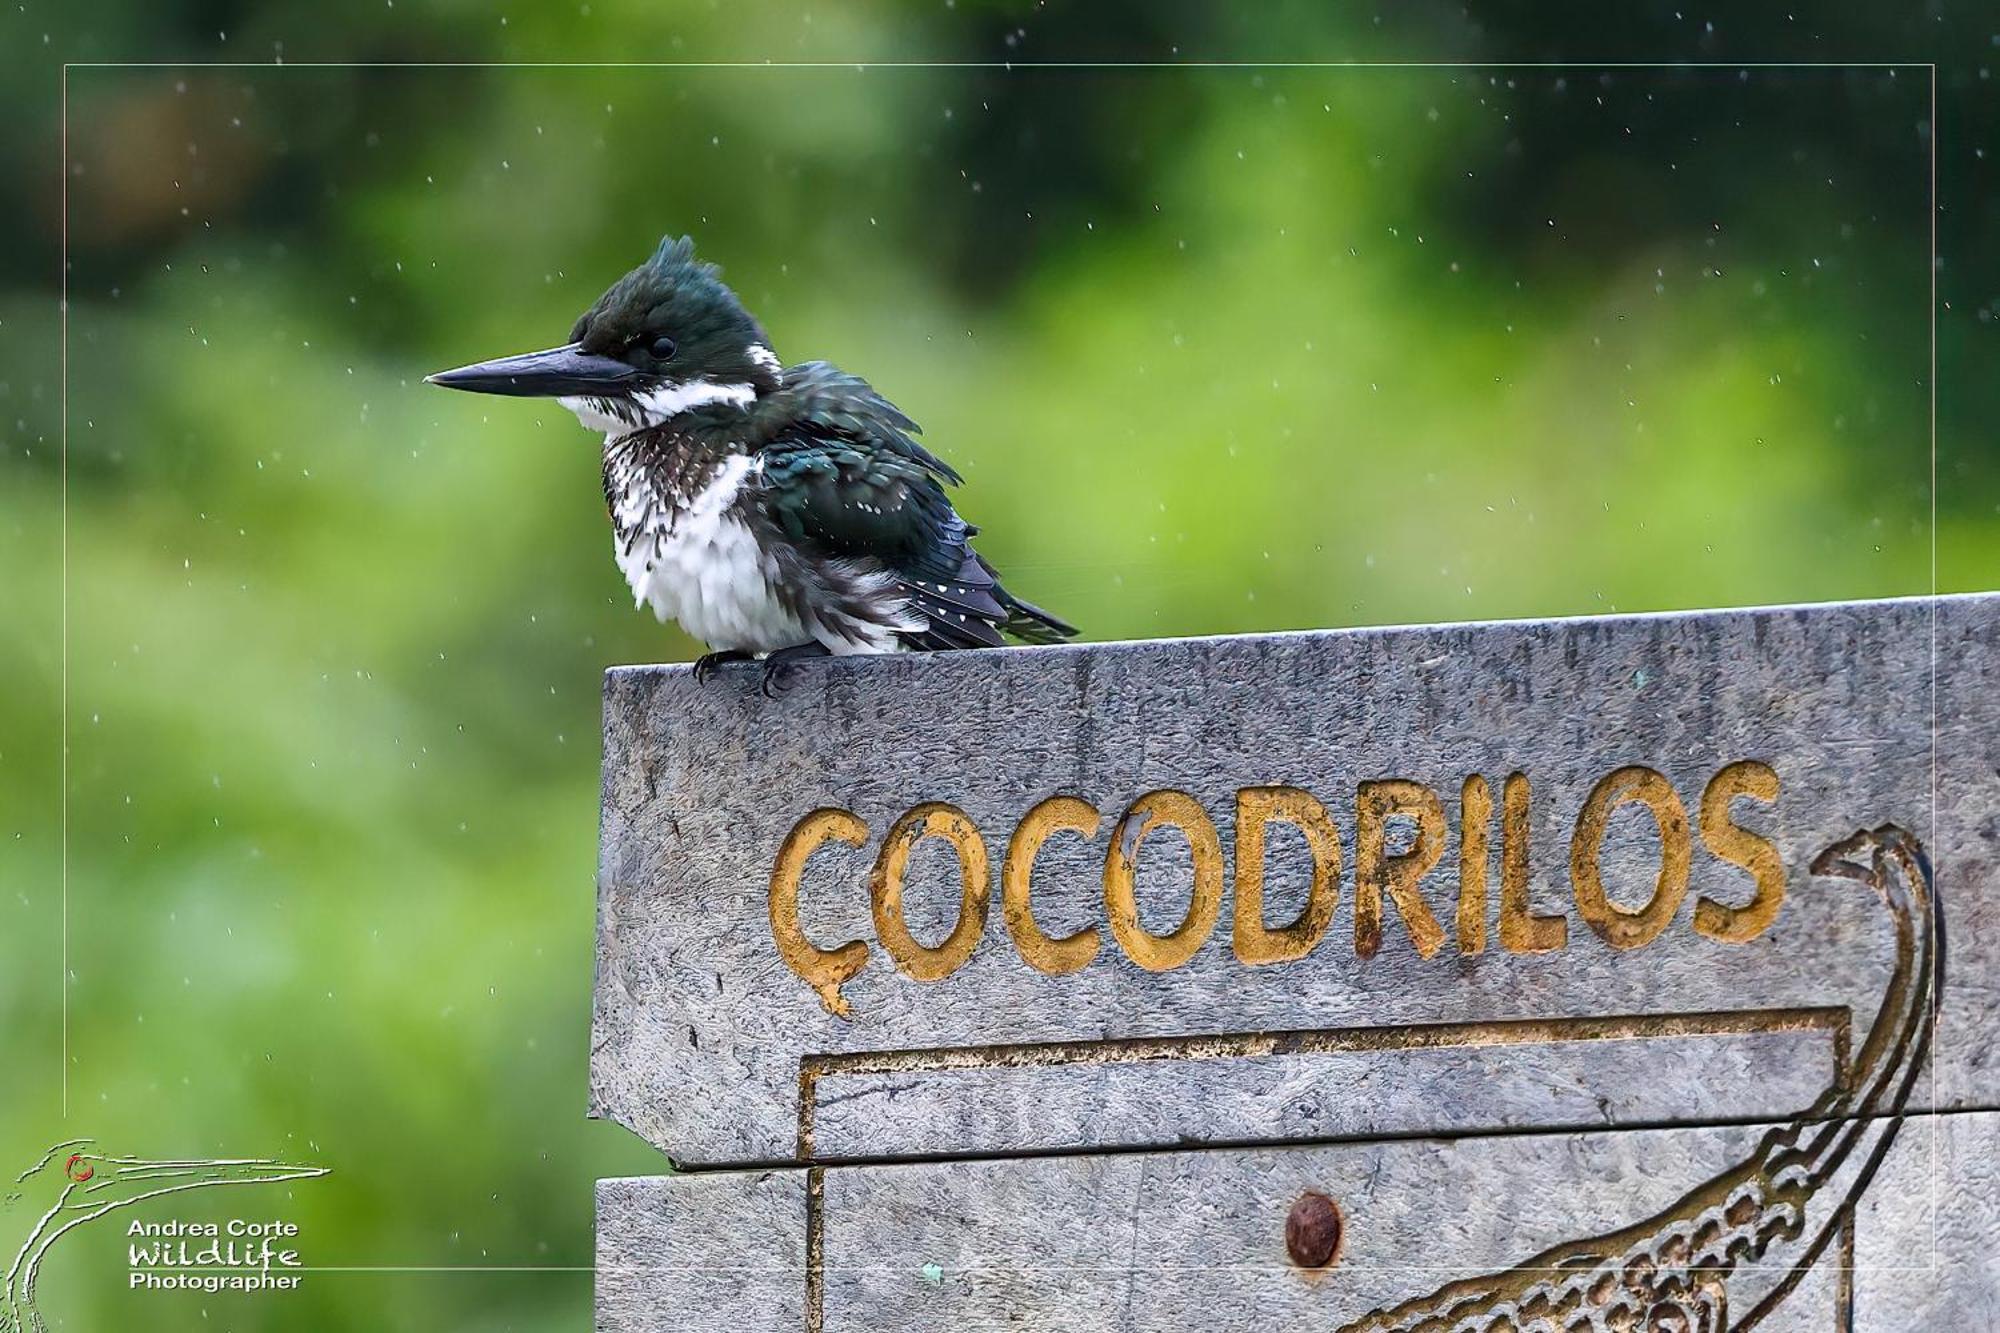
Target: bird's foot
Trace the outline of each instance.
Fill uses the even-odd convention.
[[[766,697],[773,697],[787,687],[785,682],[789,672],[789,665],[798,660],[829,655],[829,650],[821,643],[816,641],[771,651],[764,659],[765,668],[761,688]]]
[[[755,654],[742,650],[724,650],[704,653],[693,662],[693,677],[698,684],[706,683],[718,667],[726,664],[752,660]]]

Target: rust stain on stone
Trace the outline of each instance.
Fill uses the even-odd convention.
[[[1315,1191],[1308,1191],[1300,1196],[1291,1207],[1285,1224],[1285,1240],[1288,1256],[1297,1267],[1310,1270],[1325,1270],[1337,1257],[1343,1232],[1343,1222],[1339,1208],[1328,1196]]]

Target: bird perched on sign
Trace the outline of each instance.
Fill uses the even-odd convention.
[[[757,321],[685,238],[664,240],[648,260],[615,282],[576,323],[564,345],[439,372],[428,382],[473,392],[554,398],[604,436],[603,479],[618,563],[639,604],[680,625],[711,648],[695,665],[702,679],[722,663],[763,657],[767,692],[781,664],[813,655],[999,647],[1005,635],[1036,644],[1071,638],[1073,627],[1009,593],[969,542],[978,530],[957,514],[943,488],[962,479],[915,439],[919,427],[862,379],[819,360],[783,366]]]

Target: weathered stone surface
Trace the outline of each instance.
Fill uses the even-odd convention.
[[[1802,1016],[1787,1013],[1742,1020],[1823,1025],[1747,1030],[1733,1015],[1723,1031],[1561,1041],[1537,1023],[1518,1033],[1475,1028],[1462,1036],[1485,1044],[1438,1047],[1382,1045],[1376,1029],[1351,1034],[1369,1046],[1318,1053],[1149,1061],[1107,1080],[1098,1064],[970,1068],[939,1075],[925,1082],[921,1099],[908,1096],[913,1073],[825,1074],[817,1081],[814,1144],[831,1158],[914,1156],[947,1142],[960,1153],[1057,1151],[1114,1137],[1106,1126],[1143,1125],[1158,1141],[1271,1141],[1477,1130],[1502,1125],[1580,1126],[1745,1119],[1808,1107],[1827,1083],[1839,1030],[1823,1011]]]
[[[1878,1179],[1869,1187],[1857,1210],[1854,1260],[1858,1277],[1855,1329],[1870,1333],[1879,1330],[2000,1329],[2000,1115],[1913,1117],[1904,1128]]]
[[[683,668],[615,670],[606,681],[606,768],[592,1105],[685,1163],[708,1165],[1526,1128],[1786,1117],[1823,1087],[1839,1030],[1862,1031],[1891,976],[1894,935],[1867,886],[1812,874],[1814,857],[1855,830],[1895,822],[1924,844],[1956,932],[1933,1073],[1913,1088],[1912,1107],[1994,1105],[1996,1040],[1988,1015],[2000,933],[1976,928],[1989,915],[2000,801],[1991,737],[2000,723],[1999,598],[1985,596],[1756,611],[1167,642],[805,664],[776,701],[759,694],[753,669],[697,685]],[[1339,841],[1339,901],[1318,946],[1297,961],[1247,965],[1232,940],[1243,822],[1237,808],[1278,785],[1315,797]],[[871,913],[870,875],[893,823],[926,801],[954,806],[984,842],[987,920],[946,943],[960,915],[961,861],[941,837],[906,845],[904,967],[895,964]],[[799,930],[821,949],[861,940],[867,963],[838,988],[839,1018],[781,956],[771,920],[773,869],[799,821],[822,809],[821,831],[867,830],[859,848],[826,841],[797,875]],[[1095,958],[1057,976],[1084,944],[1016,943],[1002,882],[1011,838],[1029,811],[1054,796],[1082,798],[1103,814],[1095,838],[1055,831],[1034,861],[1029,916],[1046,938],[1098,928]],[[1263,920],[1275,929],[1300,914],[1314,862],[1300,826],[1268,825]],[[1503,918],[1508,774],[1527,778],[1526,909],[1566,925]],[[1396,800],[1422,812],[1435,793],[1434,864],[1415,886],[1427,913],[1398,906],[1396,870],[1412,821],[1381,811]],[[1665,834],[1636,802],[1601,818],[1602,851],[1573,874],[1574,837],[1593,793],[1645,795],[1667,807]],[[1460,925],[1464,811],[1485,805],[1485,905]],[[1750,904],[1761,839],[1775,849],[1785,897],[1769,925],[1697,904]],[[1775,799],[1745,795],[1726,808],[1743,835],[1701,815],[1710,784],[1756,789],[1755,764],[1775,775]],[[1656,921],[1634,914],[1654,891],[1665,848],[1685,862],[1686,894]],[[1114,835],[1125,808],[1150,794],[1154,809],[1194,828]],[[1136,918],[1107,908],[1106,861],[1136,864]],[[1382,890],[1356,894],[1357,859],[1371,848]],[[1216,923],[1168,940],[1194,901]],[[1582,1036],[1603,1016],[1633,1017],[1632,1031]],[[1517,953],[1539,933],[1562,929],[1562,948]],[[971,840],[943,811],[928,826]],[[1356,922],[1379,899],[1379,927]]]
[[[804,1327],[807,1184],[804,1171],[753,1171],[661,1178],[625,1178],[600,1181],[597,1190],[596,1326],[605,1333],[646,1330],[798,1330]]]
[[[2000,1327],[2000,1196],[1993,1031],[1995,844],[2000,835],[1998,596],[1676,616],[1286,636],[814,664],[775,702],[740,675],[698,687],[679,669],[610,676],[592,1104],[704,1173],[600,1186],[600,1330],[685,1329],[1415,1330],[1710,1328],[1881,1330]],[[1331,1263],[1308,1273],[1290,1256],[1332,1246]]]
[[[1739,1126],[901,1164],[605,1182],[599,1230],[623,1235],[642,1225],[679,1240],[662,1252],[702,1273],[698,1296],[680,1272],[660,1278],[653,1306],[623,1301],[600,1307],[602,1333],[673,1333],[694,1329],[855,1331],[1014,1328],[1128,1333],[1366,1327],[1369,1315],[1463,1280],[1521,1265],[1548,1248],[1669,1215],[1689,1190],[1756,1149],[1765,1127]],[[1991,1165],[2000,1153],[2000,1114],[1913,1116],[1891,1146],[1848,1237],[1839,1237],[1757,1327],[1761,1330],[1866,1330],[1871,1333],[2000,1328],[2000,1202]],[[772,1180],[790,1180],[791,1234],[778,1248],[804,1252],[809,1225],[818,1232],[824,1267],[814,1284],[803,1267],[787,1278],[747,1261],[728,1225],[745,1205],[762,1208]],[[1343,1222],[1336,1260],[1321,1272],[1302,1272],[1287,1258],[1285,1218],[1304,1191],[1322,1192],[1339,1207]],[[1730,1317],[1740,1319],[1804,1257],[1802,1242],[1779,1243],[1736,1275],[1727,1292]],[[1805,1206],[1815,1225],[1853,1181],[1853,1166]],[[823,1177],[820,1220],[809,1224],[804,1199],[807,1174]],[[1852,1319],[1847,1316],[1842,1267],[1852,1288]],[[800,1300],[817,1314],[802,1326]]]

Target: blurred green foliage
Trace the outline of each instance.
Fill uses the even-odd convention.
[[[560,341],[574,315],[667,231],[693,233],[794,360],[825,356],[874,379],[969,477],[960,501],[1011,584],[1100,639],[1918,593],[1931,587],[1930,180],[1939,149],[1941,401],[1937,537],[1943,587],[1991,586],[2000,563],[1990,376],[1992,302],[1989,33],[1963,16],[1726,19],[1644,5],[1617,24],[1581,7],[1495,17],[1431,6],[1387,16],[1327,6],[652,6],[597,0],[503,13],[474,6],[126,5],[12,14],[5,54],[13,174],[54,183],[0,219],[0,404],[5,700],[0,706],[1,1029],[16,1094],[0,1102],[0,1169],[74,1133],[138,1153],[272,1153],[331,1165],[332,1177],[167,1215],[277,1214],[300,1223],[313,1265],[474,1271],[326,1272],[282,1297],[128,1296],[121,1235],[79,1236],[45,1279],[57,1327],[580,1329],[588,1318],[590,1179],[662,1165],[619,1129],[584,1122],[600,668],[691,655],[694,645],[634,612],[609,556],[592,437],[552,405],[443,395],[419,382],[430,369]],[[1936,146],[1928,69],[411,67],[406,61],[1266,59],[1931,59],[1943,44]],[[67,458],[54,298],[68,220]],[[254,67],[56,68],[62,60],[244,60]]]

